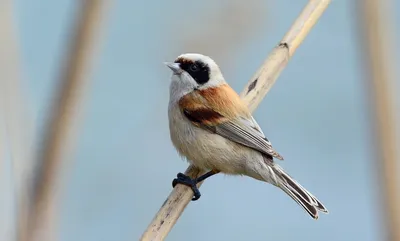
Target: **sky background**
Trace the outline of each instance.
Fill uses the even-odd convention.
[[[227,81],[239,92],[286,32],[308,1],[302,0],[264,1],[260,0],[244,1],[136,1],[121,0],[113,2],[107,12],[107,21],[99,39],[101,44],[91,72],[90,83],[85,96],[82,119],[68,166],[63,172],[62,201],[60,205],[60,241],[125,241],[138,239],[172,189],[171,182],[177,173],[185,170],[188,164],[179,158],[169,139],[167,112],[170,70],[163,65],[163,61],[172,61],[181,53],[198,52],[211,56],[220,66]],[[279,163],[297,180],[324,203],[330,212],[315,222],[294,202],[280,190],[270,185],[245,177],[229,177],[221,175],[210,178],[201,188],[202,196],[199,201],[190,203],[166,240],[212,241],[217,240],[277,240],[376,241],[384,238],[377,179],[377,167],[371,131],[371,110],[367,94],[367,74],[363,65],[355,1],[334,0],[299,48],[271,90],[253,115],[276,148],[286,159]],[[76,13],[79,1],[65,0],[17,0],[14,8],[20,47],[23,77],[34,122],[40,135],[53,99],[54,90]],[[397,48],[392,54],[400,54]],[[400,33],[398,23],[395,30]]]

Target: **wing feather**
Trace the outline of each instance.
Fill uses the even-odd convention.
[[[266,137],[257,123],[248,111],[241,106],[239,106],[241,115],[232,118],[234,113],[239,111],[231,111],[238,107],[239,97],[235,95],[232,100],[232,96],[220,97],[217,102],[210,94],[215,95],[216,90],[210,89],[208,94],[206,90],[199,91],[195,91],[183,97],[179,103],[181,110],[185,117],[195,125],[211,132],[219,135],[239,144],[241,144],[265,154],[270,155],[279,159],[283,160],[282,156],[274,150],[271,144]],[[219,103],[223,104],[224,108],[216,105]],[[228,85],[223,88],[230,88]]]
[[[266,139],[262,133],[255,129],[250,126],[246,125],[246,122],[242,122],[241,119],[236,119],[232,121],[227,121],[214,127],[216,128],[215,133],[220,135],[230,140],[241,144],[261,152],[262,153],[275,157],[278,159],[283,160],[282,156],[274,150],[270,142]]]

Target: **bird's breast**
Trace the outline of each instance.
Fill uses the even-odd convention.
[[[185,156],[188,160],[188,161],[201,168],[209,169],[214,168],[216,164],[230,161],[231,163],[235,158],[235,154],[237,151],[236,144],[220,136],[193,125],[183,114],[177,106],[175,107],[171,106],[169,110],[169,117],[170,137],[175,147],[181,155]]]

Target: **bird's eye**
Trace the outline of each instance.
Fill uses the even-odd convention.
[[[194,72],[196,72],[200,69],[198,65],[197,64],[193,64],[190,66],[190,70]]]

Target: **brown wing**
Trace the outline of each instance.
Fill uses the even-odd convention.
[[[221,91],[221,86],[217,88],[209,88],[206,90],[196,90],[185,96],[179,101],[179,105],[183,114],[195,125],[222,136],[232,141],[246,146],[266,154],[271,155],[279,159],[283,160],[282,156],[277,153],[272,147],[271,143],[266,139],[260,128],[241,101],[236,93],[228,86],[222,86],[225,90]],[[229,90],[234,92],[233,97]]]

